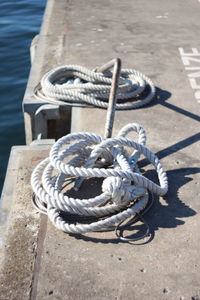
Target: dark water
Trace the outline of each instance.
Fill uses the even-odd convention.
[[[46,2],[46,0],[0,0],[0,195],[4,179],[10,151],[12,145],[21,145],[25,144],[23,119],[22,110],[22,102],[30,68],[30,63],[29,48],[32,39],[39,31]]]

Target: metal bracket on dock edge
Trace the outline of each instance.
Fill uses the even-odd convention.
[[[66,134],[70,132],[71,122],[71,108],[64,106],[55,105],[51,104],[35,103],[26,101],[26,103],[23,103],[24,118],[25,124],[26,144],[30,144],[33,140],[40,139],[57,139]]]

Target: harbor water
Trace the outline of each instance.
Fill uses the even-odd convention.
[[[1,0],[0,3],[0,95],[1,99],[0,120],[0,195],[2,189],[9,155],[12,145],[21,145],[25,144],[23,115],[22,112],[22,102],[30,68],[30,58],[29,49],[31,41],[33,38],[39,31],[46,2],[46,0],[36,0],[32,1],[28,0]]]

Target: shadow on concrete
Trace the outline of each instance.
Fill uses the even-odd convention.
[[[179,197],[179,189],[186,184],[193,180],[189,176],[193,174],[200,173],[200,168],[183,168],[181,169],[177,169],[171,170],[167,172],[169,183],[169,190],[167,194],[163,198],[163,204],[159,201],[155,201],[154,207],[149,212],[147,216],[146,215],[146,220],[149,224],[150,228],[154,231],[160,228],[174,228],[185,223],[185,221],[180,219],[193,216],[197,213],[185,203],[183,203]],[[146,174],[147,177],[153,177],[148,174],[154,171],[148,171]]]
[[[156,154],[160,160],[161,159],[165,157],[182,149],[193,144],[194,143],[198,142],[200,139],[200,133],[197,133],[187,138],[172,145],[156,153]]]
[[[160,89],[162,88],[156,87],[156,99],[155,99],[146,106],[145,106],[142,108],[147,108],[152,106],[160,104],[161,105],[165,106],[165,107],[183,115],[190,118],[200,122],[200,116],[186,110],[179,107],[174,104],[170,103],[167,101],[166,100],[170,98],[172,94],[168,91]]]
[[[186,204],[181,201],[178,194],[180,188],[192,180],[189,176],[193,174],[200,173],[200,168],[185,168],[181,169],[177,169],[171,170],[167,172],[169,181],[169,191],[160,201],[157,196],[152,207],[144,216],[145,219],[149,226],[150,230],[150,235],[146,237],[146,238],[136,242],[130,242],[130,244],[138,245],[142,245],[150,242],[154,238],[155,232],[161,228],[174,228],[178,226],[182,225],[186,222],[182,218],[187,218],[195,215],[197,213]],[[101,239],[102,233],[95,233],[95,237],[89,233],[85,235],[72,235],[77,239],[81,239],[87,241],[98,243],[124,243],[115,236],[114,232],[104,233]],[[142,234],[145,230],[144,225],[145,224],[137,223],[126,228],[125,236],[133,234],[133,232],[136,232],[134,236],[136,237]],[[148,170],[144,175],[155,181],[156,179],[156,175],[154,170]],[[96,236],[99,235],[99,238]]]
[[[200,133],[197,133],[187,138],[172,145],[164,149],[159,151],[160,152],[155,153],[158,158],[161,159],[181,150],[197,142],[199,142],[200,138]],[[139,163],[139,167],[144,167],[148,165],[149,163],[150,162],[146,159],[142,159]]]

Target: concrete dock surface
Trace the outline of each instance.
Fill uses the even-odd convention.
[[[159,0],[123,1],[85,1],[49,0],[47,6],[43,22],[24,100],[25,105],[37,109],[40,103],[33,98],[33,89],[45,72],[56,66],[67,64],[79,64],[92,69],[115,57],[122,58],[122,68],[134,68],[149,76],[157,87],[157,96],[151,104],[141,109],[116,112],[113,133],[113,137],[126,124],[134,122],[143,125],[148,135],[147,146],[157,154],[167,171],[169,182],[169,190],[165,197],[156,200],[152,208],[145,216],[151,232],[150,238],[138,243],[123,243],[116,238],[114,232],[95,233],[76,236],[69,235],[59,231],[48,221],[46,215],[40,215],[31,204],[32,191],[30,184],[31,172],[39,161],[47,156],[51,143],[18,147],[14,147],[12,151],[2,197],[2,206],[5,211],[10,211],[8,218],[1,227],[3,232],[0,254],[1,263],[0,286],[0,300],[91,299],[128,299],[160,299],[195,300],[200,299],[200,266],[199,259],[200,237],[199,233],[200,219],[199,156],[200,150],[199,135],[200,79],[200,43],[198,37],[200,1],[183,2],[179,0],[168,2]],[[70,110],[71,127],[71,132],[87,131],[103,135],[106,116],[106,110],[94,108],[74,108]],[[79,191],[87,197],[95,188],[89,185]],[[153,170],[144,159],[140,164],[151,174]],[[27,133],[32,125],[29,116],[26,116]],[[31,142],[31,133],[26,139]]]

